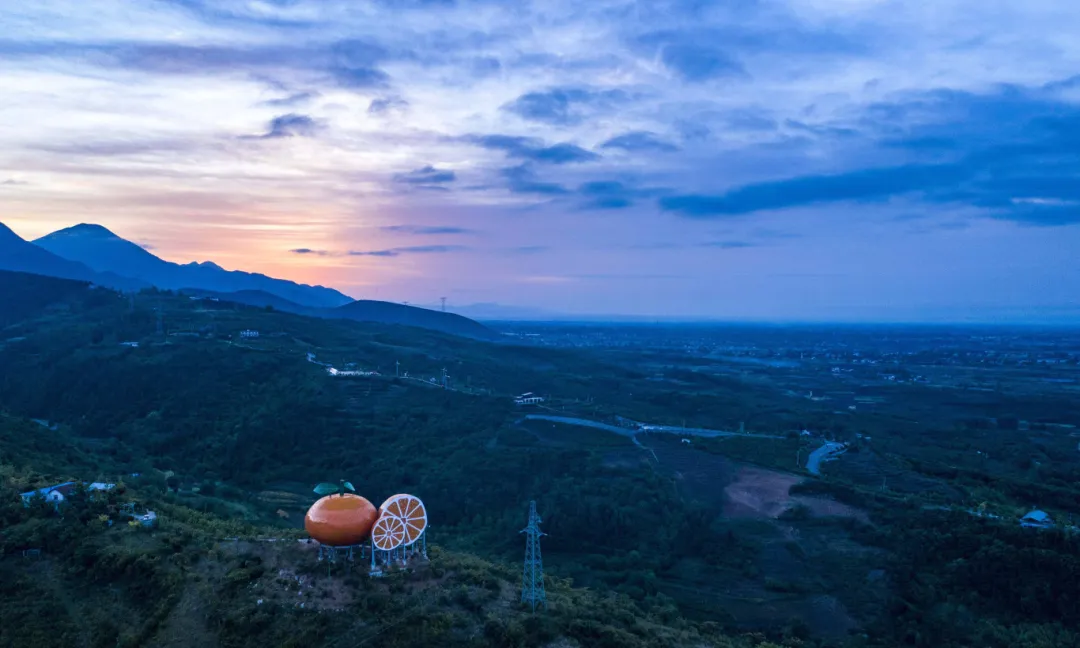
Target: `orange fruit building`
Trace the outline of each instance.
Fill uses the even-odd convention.
[[[379,516],[379,512],[372,503],[365,498],[351,493],[327,495],[315,502],[308,511],[305,517],[305,529],[312,538],[325,545],[341,547],[359,544],[366,539]]]

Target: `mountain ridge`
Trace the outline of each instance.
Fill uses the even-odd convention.
[[[63,257],[23,239],[3,223],[0,223],[0,270],[40,275],[88,282],[121,290],[137,290],[148,286],[142,282],[110,272],[98,272],[83,263]]]
[[[209,261],[180,264],[161,259],[141,246],[123,238],[101,225],[83,223],[51,233],[32,242],[39,247],[67,260],[79,262],[97,272],[109,272],[128,277],[165,289],[199,288],[220,292],[235,292],[245,290],[261,290],[308,307],[331,308],[351,303],[352,298],[336,290],[323,286],[314,286],[238,270],[226,270],[214,262]]]

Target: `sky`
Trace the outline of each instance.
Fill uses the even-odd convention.
[[[203,261],[336,288],[354,297],[447,305],[490,304],[560,314],[726,319],[858,321],[1080,321],[1080,5],[1062,0],[717,0],[593,1],[399,0],[39,0],[0,3],[0,220],[28,240],[80,222],[97,223],[173,262]]]

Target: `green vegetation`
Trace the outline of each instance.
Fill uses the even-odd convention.
[[[1079,551],[1075,535],[1018,529],[1015,514],[1037,504],[1061,516],[1080,507],[1077,465],[1058,435],[1010,430],[972,431],[944,413],[916,425],[889,412],[839,415],[817,401],[780,395],[781,369],[767,366],[748,378],[710,374],[698,363],[651,355],[673,387],[626,354],[490,345],[413,329],[334,321],[147,291],[131,299],[68,282],[18,292],[18,315],[0,323],[0,515],[0,610],[5,618],[0,645],[184,645],[184,636],[204,637],[208,645],[458,645],[765,646],[1003,646],[1076,646],[1080,620],[1074,595]],[[378,582],[343,568],[330,578],[302,543],[259,543],[257,537],[299,538],[313,483],[345,478],[376,504],[398,491],[418,494],[428,506],[435,550],[430,568]],[[690,446],[669,435],[642,435],[640,443],[604,431],[521,420],[510,396],[527,391],[545,394],[555,413],[612,422],[619,416],[656,423],[768,432],[784,438],[695,438]],[[532,618],[515,601],[527,501],[536,499],[542,518],[552,612]],[[18,492],[73,479],[119,483],[105,498],[81,500],[61,518],[46,505],[22,508]],[[807,479],[800,465],[817,443],[793,432],[805,427],[853,442],[848,456],[826,465],[826,479]],[[128,527],[119,509],[127,501],[159,512],[157,530]],[[319,362],[381,371],[382,377],[331,378]],[[926,507],[980,507],[1005,516],[998,522]],[[973,446],[1010,465],[995,471],[974,460]],[[447,390],[412,380],[440,376],[444,366],[452,378]],[[1006,454],[1045,457],[1039,464],[1005,461]],[[296,576],[320,583],[297,594]],[[256,340],[238,339],[245,328],[261,331]],[[42,558],[23,558],[28,548],[43,549]],[[396,361],[411,377],[394,377]]]

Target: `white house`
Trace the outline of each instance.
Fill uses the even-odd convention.
[[[33,491],[22,493],[21,496],[24,506],[29,506],[33,497],[40,494],[48,502],[56,506],[61,502],[65,501],[74,491],[78,482],[65,482],[65,483],[43,488]],[[106,483],[94,482],[87,486],[87,491],[105,491],[112,490],[115,485]]]
[[[1052,518],[1045,512],[1041,510],[1033,510],[1021,518],[1020,522],[1021,526],[1029,528],[1050,528],[1054,526]]]
[[[244,330],[240,332],[240,337],[244,339],[251,339],[260,337],[259,331],[255,330]]]

